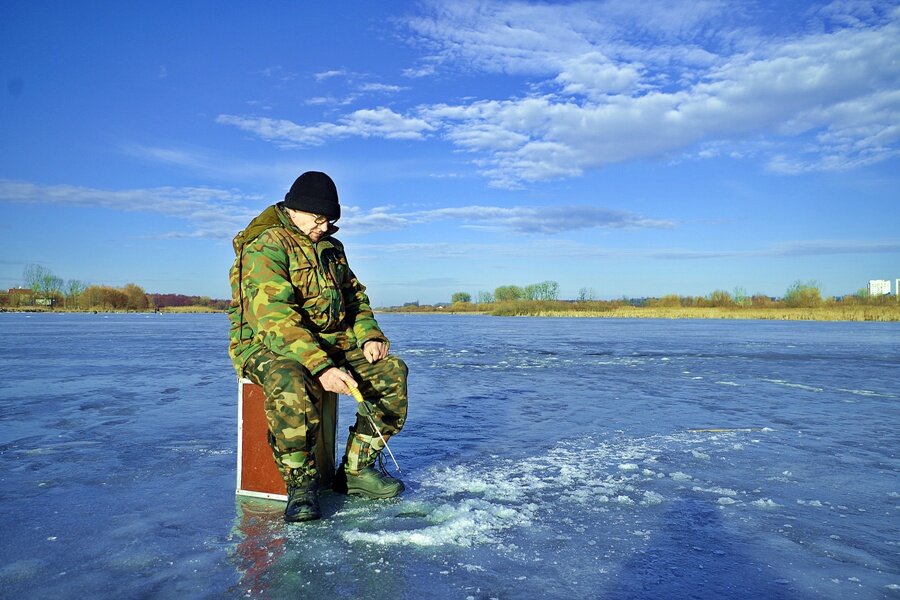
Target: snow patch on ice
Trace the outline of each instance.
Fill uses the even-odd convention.
[[[664,500],[664,497],[662,495],[652,491],[645,491],[643,499],[641,502],[642,505],[649,506],[661,504]]]
[[[739,493],[733,489],[717,487],[703,488],[698,486],[692,487],[692,491],[710,493],[725,496],[735,496]]]
[[[767,498],[762,498],[751,502],[752,505],[761,508],[773,508],[781,506],[772,500]]]
[[[450,466],[434,466],[422,475],[413,497],[405,498],[401,513],[387,516],[408,518],[383,520],[393,509],[376,510],[360,517],[354,515],[342,535],[347,542],[383,545],[404,545],[426,547],[449,545],[465,547],[489,544],[505,549],[510,530],[526,527],[551,515],[570,515],[567,526],[577,528],[588,513],[618,513],[623,522],[633,522],[640,511],[665,503],[683,482],[692,482],[694,491],[714,495],[721,507],[740,503],[736,498],[745,493],[679,470],[698,458],[708,462],[711,453],[729,452],[735,437],[703,438],[680,432],[643,438],[589,435],[566,440],[528,456],[506,459],[497,454]],[[668,465],[670,472],[648,469],[645,465]],[[776,505],[763,499],[755,505],[768,508]]]
[[[632,535],[645,538],[649,537],[652,533],[652,531],[648,530],[633,530],[635,531],[631,531]]]
[[[412,545],[425,547],[447,545],[467,546],[498,541],[495,534],[512,526],[526,526],[530,524],[533,509],[526,506],[513,507],[500,505],[476,498],[470,498],[455,504],[445,504],[436,508],[426,518],[427,526],[399,531],[393,530],[363,531],[355,529],[342,533],[344,540],[351,543],[358,542],[381,545]]]

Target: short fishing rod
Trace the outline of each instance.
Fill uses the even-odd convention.
[[[351,395],[357,402],[360,406],[360,409],[368,419],[371,425],[383,443],[385,448],[390,456],[398,472],[402,472],[392,452],[387,443],[387,441],[376,424],[372,417],[370,407],[366,405],[365,400],[358,387],[353,387],[347,386]]]

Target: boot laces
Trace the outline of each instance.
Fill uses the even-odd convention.
[[[385,462],[382,453],[379,452],[376,463],[379,471],[382,477],[386,477],[391,479],[395,479],[391,473],[390,473],[385,465]]]

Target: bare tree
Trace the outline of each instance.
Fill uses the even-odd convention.
[[[37,298],[52,306],[53,301],[60,296],[64,283],[61,278],[53,274],[51,270],[38,264],[28,264],[23,271],[23,279],[25,286],[32,290],[32,305]]]
[[[38,264],[28,264],[23,271],[23,281],[24,287],[31,290],[31,303],[34,304],[35,298],[43,294],[44,290],[43,285],[46,278],[52,276],[51,270]]]
[[[79,296],[84,292],[87,287],[85,283],[79,280],[68,280],[65,285],[66,305],[67,308],[75,308],[78,304]]]

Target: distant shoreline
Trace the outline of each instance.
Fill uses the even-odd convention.
[[[143,309],[139,310],[135,309],[73,309],[57,308],[35,307],[4,307],[0,308],[0,312],[21,313],[58,314],[64,313],[81,314],[183,314],[210,313],[225,313],[225,310],[201,306],[189,306],[185,307],[165,307],[158,310],[154,309]]]
[[[662,319],[777,320],[788,321],[863,322],[900,322],[900,306],[870,306],[860,305],[805,308],[775,307],[767,308],[745,307],[644,307],[622,306],[605,309],[561,308],[524,303],[519,307],[506,305],[500,310],[477,310],[474,305],[470,307],[454,307],[377,308],[373,311],[379,314],[468,315],[520,317],[571,318]],[[198,306],[194,307],[169,307],[158,310],[90,310],[52,309],[41,307],[2,307],[0,312],[55,314],[69,313],[80,314],[198,314],[227,313],[223,310]]]
[[[636,318],[659,319],[722,319],[810,321],[891,322],[900,322],[900,306],[830,306],[807,308],[776,307],[768,308],[740,307],[643,307],[623,306],[603,310],[591,309],[565,309],[527,305],[517,310],[507,305],[502,312],[487,310],[461,310],[452,306],[442,309],[381,309],[376,312],[403,314],[477,314],[495,316],[506,316],[572,318]]]

